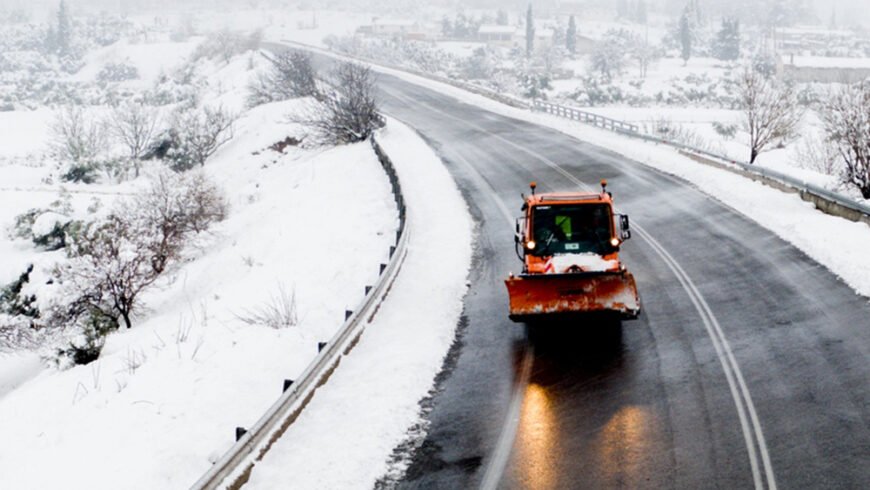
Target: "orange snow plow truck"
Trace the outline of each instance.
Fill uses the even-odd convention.
[[[531,196],[524,197],[523,216],[517,220],[515,241],[518,255],[523,262],[523,272],[518,275],[511,274],[506,281],[510,303],[510,318],[517,322],[527,322],[561,316],[596,314],[612,315],[624,319],[635,319],[640,311],[640,302],[634,278],[620,261],[618,253],[621,243],[631,237],[628,216],[614,213],[612,195],[606,189],[607,181],[601,180],[602,192],[535,194],[535,183],[531,183]]]

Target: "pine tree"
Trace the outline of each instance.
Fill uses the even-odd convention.
[[[497,13],[496,19],[496,23],[497,25],[506,26],[509,24],[509,17],[507,11],[499,9]]]
[[[566,47],[567,51],[571,54],[576,54],[577,32],[575,17],[572,14],[569,19],[569,22],[566,35]]]
[[[57,52],[61,57],[69,54],[71,50],[71,29],[68,11],[64,0],[60,1],[58,13],[58,21],[56,35]]]
[[[739,22],[737,19],[733,19],[723,18],[721,28],[717,33],[712,46],[713,56],[721,60],[735,60],[739,58],[740,52],[740,45]]]
[[[526,21],[526,53],[527,57],[531,57],[533,53],[534,49],[534,42],[535,30],[533,20],[533,12],[531,2],[528,6]]]
[[[684,61],[684,66],[688,60],[691,56],[692,50],[692,38],[693,36],[691,24],[689,17],[690,14],[688,6],[684,11],[680,19],[679,28],[679,35],[681,46],[681,56]]]

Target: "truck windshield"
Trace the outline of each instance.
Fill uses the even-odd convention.
[[[600,255],[605,255],[614,252],[614,247],[610,244],[611,236],[611,214],[608,204],[583,204],[579,205],[560,205],[554,206],[540,205],[534,207],[532,217],[533,239],[536,243],[535,248],[528,253],[539,256],[569,253],[594,253]]]

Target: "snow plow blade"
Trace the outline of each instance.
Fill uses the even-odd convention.
[[[640,303],[634,278],[629,272],[605,272],[601,273],[526,274],[510,277],[505,281],[509,292],[510,308],[509,318],[517,323],[538,319],[545,319],[549,316],[566,315],[576,315],[589,313],[614,314],[624,319],[632,319],[637,317],[640,311]]]

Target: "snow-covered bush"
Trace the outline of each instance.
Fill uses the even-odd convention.
[[[798,167],[817,172],[831,176],[841,176],[844,170],[837,147],[830,141],[817,135],[810,133],[803,136],[791,151],[792,160]]]
[[[33,266],[31,263],[18,279],[7,285],[0,288],[0,351],[32,346],[36,326],[35,322],[40,318],[40,312],[37,304],[37,297],[33,294],[28,294],[23,290],[30,281],[30,276],[33,270]]]
[[[497,59],[496,55],[492,50],[485,47],[481,47],[474,50],[471,57],[466,60],[462,67],[462,72],[465,78],[471,80],[482,80],[490,78],[495,70]]]
[[[595,48],[590,57],[589,62],[591,70],[597,72],[603,77],[607,79],[611,79],[621,74],[627,63],[628,55],[629,51],[628,47],[631,42],[632,36],[630,32],[624,29],[610,29],[604,35],[600,41],[596,43]]]
[[[235,56],[249,51],[259,49],[262,38],[262,31],[256,31],[250,34],[245,34],[233,32],[227,29],[223,29],[210,35],[197,47],[192,56],[192,60],[195,61],[202,59],[217,59],[227,63]]]
[[[843,165],[842,182],[859,190],[865,199],[870,199],[870,82],[863,82],[853,85],[844,87],[833,93],[825,103],[822,114],[828,139],[832,142],[840,156],[840,161]]]
[[[236,116],[219,106],[214,108],[206,107],[196,110],[189,110],[175,113],[170,134],[171,144],[166,156],[170,168],[178,172],[186,171],[198,166],[204,166],[207,159],[233,137],[233,127]]]
[[[531,70],[520,70],[517,75],[517,79],[522,95],[528,98],[546,98],[545,91],[551,89],[550,78],[545,74],[529,69]]]
[[[224,219],[227,209],[226,201],[219,189],[201,173],[186,175],[164,173],[159,175],[148,189],[133,199],[121,202],[107,217],[86,225],[67,247],[68,261],[57,266],[54,273],[61,292],[45,324],[74,333],[79,338],[59,351],[60,357],[66,357],[77,363],[88,362],[98,356],[103,343],[103,337],[123,324],[128,328],[132,327],[134,314],[140,309],[142,293],[178,264],[185,246],[197,234],[207,229],[212,223]]]
[[[308,109],[289,116],[294,121],[308,126],[312,131],[314,140],[321,144],[328,145],[352,143],[365,140],[378,128],[382,126],[382,121],[375,96],[375,79],[370,69],[366,66],[350,62],[343,62],[336,67],[330,75],[328,82],[330,89],[324,91],[319,99],[311,103]]]
[[[115,161],[115,165],[104,163],[104,167],[110,167],[116,169],[113,173],[118,177],[123,175],[122,171],[133,167],[137,178],[140,170],[139,161],[145,152],[152,144],[157,134],[160,123],[160,115],[158,111],[141,103],[127,102],[116,106],[113,110],[109,121],[111,133],[121,142],[128,152],[127,159]]]
[[[302,97],[316,96],[318,92],[315,69],[312,67],[310,55],[301,51],[289,50],[270,56],[264,55],[269,62],[269,66],[263,71],[256,74],[249,84],[247,103],[251,107],[265,103]]]
[[[138,69],[134,66],[129,64],[123,63],[107,63],[97,75],[97,80],[100,82],[120,82],[130,80],[139,79]]]
[[[729,140],[733,139],[736,135],[739,127],[735,124],[727,123],[722,123],[718,121],[714,121],[712,124],[714,131],[725,139]]]
[[[105,127],[102,122],[87,114],[83,108],[73,105],[69,105],[58,111],[51,127],[53,137],[52,148],[60,159],[77,163],[86,163],[94,161],[100,153],[105,150],[107,143]]]
[[[30,280],[30,276],[33,271],[33,265],[30,263],[25,271],[16,280],[0,289],[0,313],[6,314],[12,316],[23,316],[33,318],[38,318],[40,314],[36,302],[36,296],[32,294],[27,294],[23,292],[23,288]]]

